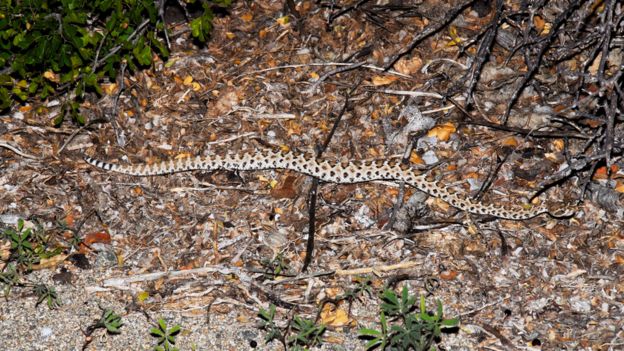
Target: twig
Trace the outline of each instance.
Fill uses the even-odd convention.
[[[434,34],[449,24],[462,12],[467,8],[472,5],[475,0],[469,0],[462,4],[456,6],[454,10],[449,13],[447,17],[437,24],[430,26],[425,29],[418,35],[414,38],[407,48],[397,54],[389,63],[386,67],[386,71],[387,70],[393,67],[396,62],[416,48],[416,46],[425,39]]]
[[[256,137],[256,133],[254,132],[250,132],[238,135],[228,138],[220,140],[209,142],[205,144],[209,145],[224,144],[241,138],[252,137],[252,138]]]
[[[39,160],[43,159],[43,158],[31,155],[24,152],[20,150],[20,149],[9,144],[4,142],[0,142],[0,147],[3,147],[12,151],[21,156],[25,158],[37,160]]]
[[[395,270],[404,269],[423,266],[422,262],[408,261],[390,265],[385,265],[369,267],[343,270],[342,268],[335,271],[335,274],[340,276],[351,275],[374,274],[380,276],[382,272],[387,272]]]
[[[203,267],[194,269],[173,271],[164,271],[152,273],[135,275],[123,278],[115,278],[107,279],[102,282],[102,287],[114,288],[122,290],[126,290],[130,289],[129,284],[153,281],[160,279],[167,279],[184,278],[192,276],[203,275],[211,273],[218,273],[222,275],[233,275],[240,276],[241,270],[235,267],[215,266],[210,266],[208,267]]]
[[[353,70],[360,67],[364,65],[365,61],[362,61],[362,62],[350,64],[349,66],[338,68],[326,73],[313,83],[311,87],[303,92],[303,94],[311,94],[315,92],[319,85],[323,82],[329,77],[333,75],[348,71]]]
[[[567,5],[565,11],[560,14],[555,20],[549,34],[542,43],[536,55],[534,62],[532,63],[527,62],[528,66],[529,66],[520,83],[510,98],[505,111],[502,117],[501,124],[506,125],[510,113],[512,108],[519,97],[524,90],[527,84],[533,77],[539,67],[544,54],[554,39],[560,34],[558,30],[561,25],[569,18],[579,5],[579,0],[577,0],[572,3]]]

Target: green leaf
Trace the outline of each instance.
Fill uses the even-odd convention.
[[[361,329],[357,332],[361,335],[368,336],[378,336],[383,334],[382,332],[374,329],[370,329],[365,328]]]
[[[179,325],[175,325],[175,326],[170,329],[169,329],[168,333],[173,336],[174,336],[180,333],[181,329],[181,326]]]
[[[6,88],[0,87],[0,111],[4,110],[10,107],[11,105],[11,101],[8,90]]]
[[[456,327],[459,323],[459,318],[454,318],[450,319],[446,319],[442,320],[441,324],[446,327],[450,327],[451,328]]]
[[[161,329],[154,327],[150,329],[149,332],[152,335],[162,337],[164,336],[164,332]]]
[[[375,338],[366,343],[365,348],[367,350],[369,350],[374,348],[377,346],[382,344],[383,342],[383,340],[378,338]],[[380,348],[382,350],[384,349],[382,345]]]

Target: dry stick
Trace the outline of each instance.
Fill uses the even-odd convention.
[[[306,247],[306,255],[302,269],[302,272],[305,272],[311,262],[314,248],[315,218],[315,211],[317,195],[317,191],[319,182],[318,178],[314,178],[308,197],[309,222],[308,223],[308,239]],[[355,90],[359,86],[360,82],[358,82],[345,97],[345,101],[342,109],[335,121],[330,132],[321,147],[317,147],[316,153],[316,157],[320,158],[322,154],[326,149],[334,134],[348,106],[349,101],[349,97]]]
[[[386,71],[393,67],[395,63],[403,57],[408,54],[416,48],[423,40],[436,33],[444,27],[451,23],[462,12],[468,7],[472,5],[476,0],[470,0],[458,6],[452,11],[449,14],[443,21],[435,25],[428,27],[412,40],[408,47],[396,55],[389,63],[386,67]]]
[[[609,46],[611,41],[613,22],[613,8],[615,4],[615,0],[611,0],[607,2],[606,10],[605,8],[606,16],[604,33],[605,37],[603,39],[601,61],[600,59],[599,67],[597,72],[599,81],[603,81],[605,79],[604,74],[607,59],[609,55]]]
[[[2,147],[8,149],[25,158],[33,159],[37,160],[41,160],[42,158],[25,153],[20,150],[20,149],[9,144],[4,142],[0,142],[0,147]]]
[[[503,0],[497,0],[496,11],[488,26],[489,28],[485,34],[475,56],[476,60],[472,66],[470,72],[470,78],[466,95],[466,101],[465,106],[470,106],[472,99],[472,94],[479,80],[483,68],[485,64],[489,59],[491,55],[491,49],[497,33],[499,22],[501,18],[503,4]]]
[[[122,61],[118,81],[119,79],[119,89],[113,100],[113,109],[110,120],[111,124],[116,135],[117,143],[119,146],[124,147],[125,145],[125,137],[123,136],[123,132],[117,122],[117,115],[118,111],[119,99],[125,89],[124,77],[127,64],[125,61]]]
[[[319,85],[323,82],[330,76],[338,74],[344,72],[356,69],[364,65],[365,63],[363,60],[362,62],[350,64],[349,66],[338,68],[326,73],[313,83],[311,87],[302,93],[309,93],[311,94],[315,92]]]
[[[507,160],[512,153],[513,155],[514,149],[509,151],[505,151],[504,150],[505,154],[502,160],[499,159],[496,166],[488,175],[485,181],[481,185],[478,191],[473,198],[477,201],[481,201],[484,193],[488,190],[496,176],[500,170],[502,166]]]
[[[361,0],[356,3],[352,5],[346,7],[336,13],[332,14],[328,19],[328,25],[331,25],[332,22],[339,17],[350,11],[355,9],[371,0]]]
[[[519,85],[512,96],[509,101],[501,122],[502,125],[506,125],[509,116],[512,108],[521,94],[524,90],[527,84],[533,77],[539,67],[545,52],[549,48],[553,40],[560,34],[558,30],[561,25],[569,18],[579,5],[580,1],[576,0],[571,4],[569,4],[565,11],[560,14],[555,20],[549,34],[540,46],[533,64],[527,63],[529,66],[527,71],[524,75]]]
[[[616,90],[612,87],[612,91],[609,98],[609,104],[606,110],[608,121],[606,128],[605,134],[605,139],[602,151],[605,155],[605,160],[607,167],[607,172],[610,172],[611,164],[612,164],[611,155],[613,149],[614,137],[614,132],[615,118],[617,110],[617,104],[618,98]]]

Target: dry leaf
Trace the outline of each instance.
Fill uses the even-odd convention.
[[[534,25],[538,32],[541,33],[542,33],[545,27],[546,22],[545,21],[541,16],[537,15],[533,17],[533,19]]]
[[[60,82],[60,78],[59,74],[55,74],[55,73],[49,70],[43,73],[43,77],[55,83],[59,83]]]
[[[451,40],[445,45],[448,46],[455,46],[461,43],[463,41],[462,40],[457,33],[457,29],[455,26],[451,25],[449,28],[449,34],[451,38]]]
[[[386,75],[384,76],[374,76],[372,79],[372,83],[374,86],[378,86],[387,85],[392,83],[398,79],[398,77],[394,76]]]
[[[240,17],[243,21],[247,22],[250,22],[253,18],[253,16],[251,12],[248,12],[244,14]]]
[[[35,270],[51,268],[55,267],[61,263],[66,259],[68,255],[60,254],[61,255],[57,255],[50,258],[44,258],[40,259],[39,264],[33,265],[32,264],[32,269]]]
[[[593,180],[594,179],[598,180],[601,179],[608,179],[608,174],[606,165],[598,168],[594,174]],[[619,168],[617,165],[612,165],[611,168],[611,174],[618,172]]]
[[[86,235],[84,239],[83,238],[83,243],[88,246],[89,246],[94,243],[110,243],[111,241],[111,237],[109,233],[105,232],[94,232]]]
[[[440,273],[439,277],[443,280],[453,280],[457,277],[459,273],[456,271],[445,271],[441,273]]]
[[[442,141],[446,141],[449,139],[450,135],[456,131],[456,126],[451,123],[444,123],[446,124],[439,125],[433,128],[428,132],[427,136],[430,137],[435,137],[439,140]]]
[[[183,84],[186,85],[190,85],[193,81],[193,77],[189,75],[187,75],[184,79]]]
[[[109,95],[113,95],[116,91],[118,86],[117,85],[116,83],[109,83],[105,84],[101,84],[101,87],[105,94]]]
[[[424,165],[425,163],[416,151],[412,151],[409,159],[410,163],[415,164]]]
[[[502,141],[502,146],[506,146],[514,148],[518,146],[518,142],[516,138],[514,137],[508,137]]]
[[[236,37],[234,33],[230,32],[226,32],[225,34],[226,38],[230,39],[231,40],[235,38]]]
[[[283,16],[277,19],[276,22],[282,26],[285,26],[289,24],[290,20],[290,19],[288,15],[284,16]]]
[[[563,151],[565,144],[563,140],[561,139],[556,139],[552,141],[553,148],[557,151]]]
[[[279,187],[273,188],[271,191],[271,195],[273,198],[280,199],[287,198],[292,199],[296,197],[298,193],[297,189],[300,188],[296,184],[297,177],[292,175],[288,175],[284,180]]]
[[[410,75],[418,72],[422,68],[423,64],[422,60],[419,56],[415,56],[410,59],[402,59],[397,62],[394,67],[399,72],[403,74]]]
[[[624,184],[623,182],[618,180],[616,183],[615,189],[617,192],[624,193]]]
[[[321,314],[321,323],[329,326],[338,327],[344,326],[350,324],[350,320],[348,316],[346,311],[341,308],[336,308],[330,304],[325,304],[325,305]]]

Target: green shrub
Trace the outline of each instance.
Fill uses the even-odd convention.
[[[113,78],[124,64],[132,71],[151,65],[155,54],[165,59],[170,55],[165,40],[165,29],[155,0],[0,0],[0,112],[35,97],[43,99],[55,94],[74,93],[78,100],[82,98],[87,90],[101,93],[99,83],[105,76]],[[190,22],[191,32],[196,41],[205,42],[212,28],[213,11],[212,6],[229,6],[231,0],[202,1],[203,13]],[[77,100],[70,100],[62,107],[62,112],[53,122],[58,125],[68,115],[81,124],[86,122],[79,112]]]
[[[437,301],[436,314],[429,314],[426,309],[425,298],[421,295],[418,307],[416,303],[416,297],[410,296],[405,285],[399,297],[393,290],[385,289],[381,295],[382,302],[380,313],[380,330],[363,328],[359,332],[361,337],[369,340],[366,346],[367,351],[378,347],[381,350],[396,350],[400,351],[413,350],[418,351],[435,350],[434,342],[440,337],[443,330],[456,328],[459,323],[459,318],[445,319],[443,315],[443,307],[441,302]]]

